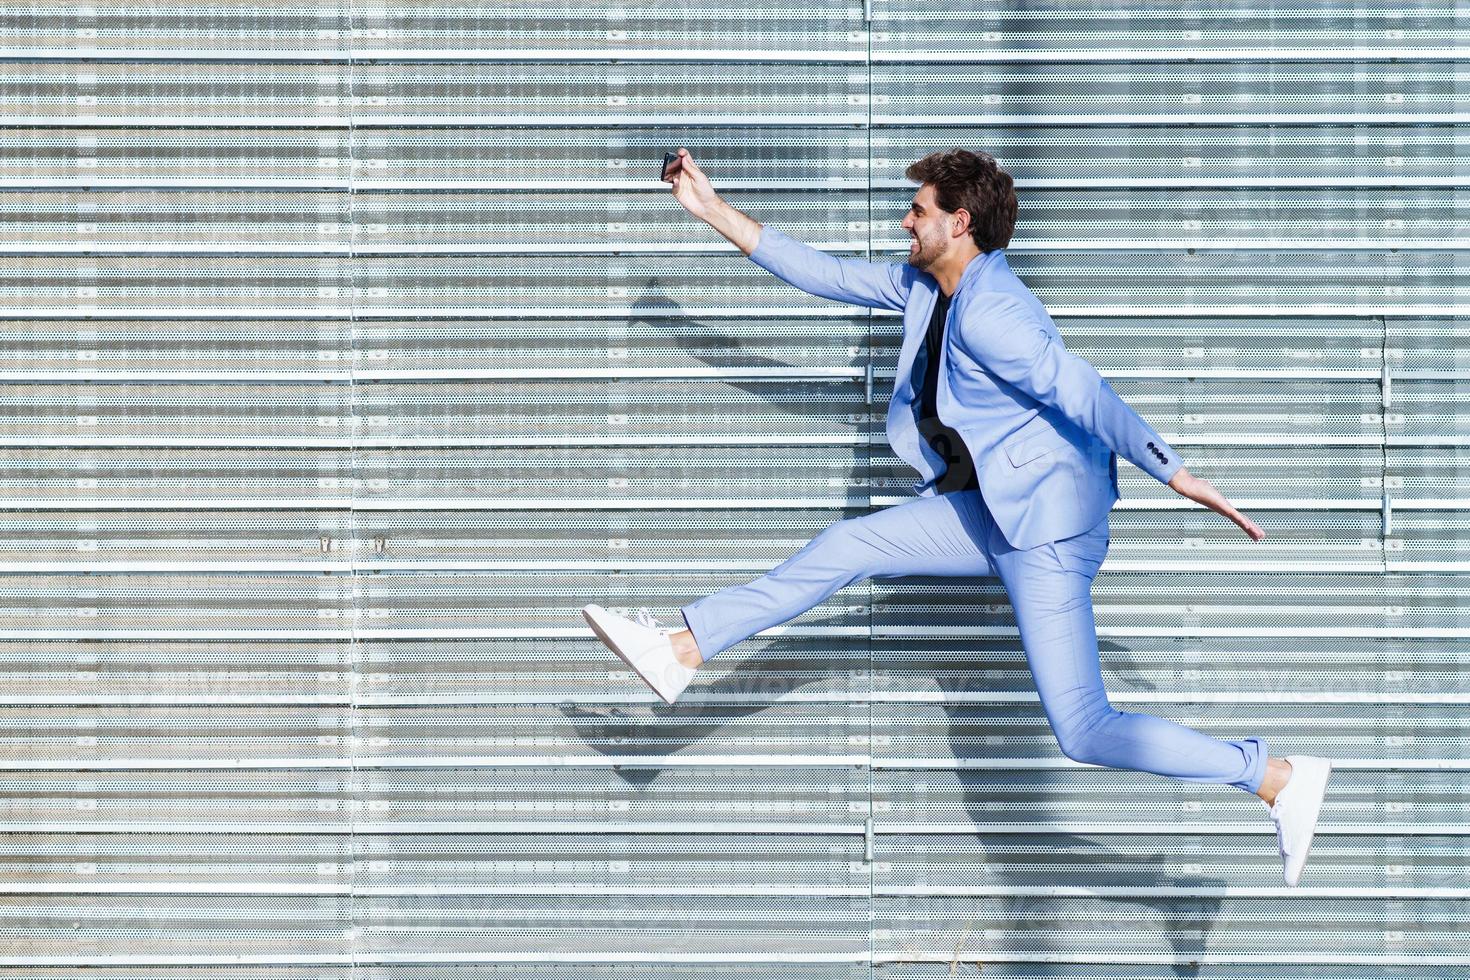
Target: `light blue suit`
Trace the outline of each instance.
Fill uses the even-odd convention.
[[[979,489],[939,494],[935,487],[947,464],[919,435],[914,369],[938,295],[937,279],[911,265],[832,257],[765,225],[751,260],[795,287],[834,301],[904,311],[904,336],[886,422],[894,452],[919,471],[918,500],[835,523],[764,577],[694,601],[681,610],[705,660],[762,630],[796,617],[858,580],[913,575],[999,577],[1007,591],[1040,700],[1064,754],[1077,761],[1230,785],[1255,793],[1265,776],[1267,749],[1259,736],[1226,742],[1152,715],[1116,711],[1108,701],[1101,676],[1090,589],[1110,542],[1108,515],[1117,498],[1116,455],[1122,455],[1165,484],[1183,464],[1174,450],[1122,400],[1088,362],[1068,352],[1044,307],[1009,269],[1002,249],[976,256],[966,265],[951,301],[935,402],[941,419],[961,434],[975,464]]]
[[[1029,548],[1085,531],[1107,515],[1118,496],[1115,453],[1123,456],[1165,484],[1183,464],[1177,453],[1121,399],[1090,363],[1068,352],[1045,307],[1011,271],[1001,249],[977,256],[966,266],[952,299],[942,353],[936,402],[940,418],[961,434],[973,457],[980,490],[1007,540],[1017,548]],[[887,436],[895,453],[925,477],[913,487],[922,496],[930,496],[945,463],[918,435],[913,371],[939,292],[936,278],[909,265],[835,258],[766,225],[750,260],[804,291],[841,302],[904,311],[903,342],[887,418]]]

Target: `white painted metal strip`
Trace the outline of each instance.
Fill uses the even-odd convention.
[[[335,823],[234,822],[227,820],[199,822],[160,821],[62,822],[20,822],[0,821],[0,832],[19,834],[65,833],[86,834],[90,833],[239,835],[293,834],[332,837],[355,836],[487,835],[492,834],[533,835],[570,834],[607,835],[616,834],[669,835],[690,834],[757,835],[862,836],[864,824],[754,821],[748,822],[709,821],[705,822],[653,819],[640,823],[612,820],[583,821],[561,820],[509,821],[361,821],[345,816]]]
[[[770,571],[773,562],[761,559],[702,559],[687,561],[613,559],[576,561],[572,560],[374,559],[368,554],[355,561],[321,562],[305,559],[294,561],[259,561],[245,558],[234,561],[142,561],[106,558],[91,552],[70,561],[0,561],[0,573],[112,574],[183,573],[324,573],[351,574],[361,572],[460,572],[467,571],[601,573],[644,572],[688,572],[694,574],[740,572],[756,577]],[[1162,560],[1109,561],[1103,572],[1131,572],[1195,574],[1201,572],[1324,574],[1382,574],[1383,560],[1337,561],[1325,557],[1314,560],[1257,559],[1235,561],[1211,558],[1204,566],[1199,559],[1181,563]],[[1422,562],[1389,562],[1392,571],[1470,572],[1470,559],[1458,561]],[[349,539],[342,545],[349,549],[357,548],[357,542]]]
[[[1229,898],[1280,898],[1285,894],[1305,898],[1366,898],[1391,900],[1470,899],[1470,888],[1363,887],[1303,886],[1290,887],[1282,886],[1167,886],[1043,886],[1001,885],[981,887],[899,886],[874,886],[874,896],[899,897],[968,897],[1145,898],[1224,899]]]
[[[14,497],[0,501],[0,510],[84,511],[273,510],[440,511],[637,510],[823,509],[873,505],[877,507],[895,506],[914,500],[914,496],[869,496],[856,488],[847,496],[792,498],[579,498],[575,497],[463,498],[343,498],[339,497],[267,498],[124,498],[92,497],[68,500]],[[1339,512],[1380,510],[1379,499],[1292,499],[1239,497],[1233,502],[1245,511],[1279,510]],[[1115,503],[1112,511],[1146,512],[1195,509],[1190,502],[1164,498],[1125,498]],[[1394,510],[1448,511],[1470,509],[1470,498],[1434,498],[1419,500],[1394,498]],[[1126,559],[1109,557],[1106,568],[1115,570],[1126,565]],[[352,482],[344,477],[339,485]]]
[[[238,321],[263,319],[316,320],[420,319],[477,319],[626,318],[638,312],[629,306],[567,306],[516,307],[512,306],[359,307],[355,309],[322,306],[302,307],[109,307],[73,305],[65,307],[11,308],[5,312],[8,320],[219,320]],[[1210,303],[1179,304],[1083,303],[1047,302],[1048,313],[1054,317],[1295,317],[1354,318],[1373,317],[1470,316],[1470,302],[1381,303],[1365,300],[1357,304],[1318,303],[1245,305]],[[751,306],[747,307],[683,306],[680,314],[685,317],[749,318],[798,317],[809,319],[864,317],[898,322],[899,313],[830,302],[792,307]]]
[[[139,382],[326,382],[345,384],[368,381],[515,380],[625,380],[635,378],[653,380],[779,380],[842,381],[864,378],[864,367],[783,367],[743,368],[691,367],[646,368],[628,367],[590,368],[481,368],[473,367],[396,370],[354,367],[334,372],[274,371],[249,372],[177,371],[164,368],[156,371],[106,370],[0,371],[0,382],[76,383],[84,380],[108,383]],[[362,361],[367,355],[365,351],[344,352],[343,361]],[[1345,372],[1322,375],[1328,377],[1345,377]]]
[[[25,255],[134,255],[233,256],[270,258],[327,255],[371,257],[541,255],[565,256],[636,255],[644,256],[726,254],[733,249],[698,243],[660,242],[527,242],[402,243],[389,246],[301,241],[272,245],[228,244],[204,242],[131,242],[0,242],[0,254]],[[1426,238],[1274,239],[1180,238],[1113,239],[1107,238],[1036,240],[1014,250],[1007,248],[1008,254],[1087,253],[1105,254],[1125,250],[1137,254],[1173,254],[1188,250],[1216,252],[1306,251],[1369,252],[1451,251],[1463,248],[1463,240]],[[823,251],[866,252],[865,242],[810,242]],[[894,240],[874,242],[874,252],[880,256],[899,247]]]
[[[341,770],[503,768],[604,768],[615,766],[632,769],[743,768],[845,768],[871,764],[868,754],[794,755],[661,755],[656,757],[596,753],[577,756],[355,756],[351,758],[180,758],[80,759],[63,762],[48,760],[0,759],[0,771],[70,772],[75,771],[128,771]]]
[[[419,887],[366,885],[359,883],[332,884],[254,883],[219,882],[214,884],[133,882],[129,883],[74,883],[0,882],[0,894],[15,895],[47,894],[58,895],[253,895],[353,895],[379,897],[415,897],[440,895],[489,896],[545,895],[562,896],[649,896],[648,886],[615,886],[589,882],[572,886],[548,886],[529,883],[515,886],[436,885]],[[758,886],[723,886],[660,885],[656,894],[671,896],[729,897],[868,897],[868,886],[823,888],[773,884]],[[349,868],[343,875],[358,873]]]
[[[562,706],[568,702],[565,694],[431,694],[337,695],[325,691],[319,695],[82,695],[64,694],[0,696],[0,706],[57,707],[175,707],[208,706],[259,707],[295,705],[371,708]],[[1328,704],[1391,705],[1470,705],[1470,693],[1439,694],[1334,692],[1283,693],[1242,691],[1225,693],[1213,692],[1147,693],[1109,692],[1110,702],[1152,706],[1170,706],[1204,704]],[[867,704],[1039,704],[1036,694],[996,690],[970,693],[914,689],[908,690],[818,692],[794,691],[781,694],[779,702],[847,706]],[[771,697],[751,695],[692,692],[679,700],[710,705],[770,705]]]
[[[856,50],[841,48],[792,50],[752,48],[538,48],[373,48],[350,54],[341,47],[305,50],[244,48],[186,48],[172,49],[82,46],[74,48],[8,47],[0,61],[74,61],[80,58],[97,62],[153,60],[232,63],[417,64],[446,63],[483,64],[592,63],[664,63],[707,62],[727,64],[760,63],[816,65],[834,63],[912,64],[1024,64],[1126,63],[1132,65],[1167,64],[1186,59],[1193,62],[1271,62],[1454,61],[1470,59],[1466,46],[1432,47],[1403,47],[1374,45],[1290,47],[1264,44],[1252,47],[1228,48],[1071,47],[920,50]],[[870,20],[882,31],[904,23],[891,12],[875,12]],[[866,32],[849,32],[854,39],[866,39]],[[1362,10],[1341,15],[1362,18]],[[1325,16],[1327,12],[1313,8],[1314,15]]]
[[[307,190],[368,191],[427,190],[642,191],[667,189],[667,185],[655,178],[560,179],[546,180],[420,178],[416,179],[341,179],[292,177],[270,178],[239,177],[224,181],[213,177],[172,175],[152,177],[0,177],[0,189],[75,189],[279,191]],[[1115,190],[1174,189],[1305,188],[1314,190],[1427,189],[1458,189],[1465,182],[1453,176],[1419,176],[1325,175],[1321,177],[1217,177],[1206,175],[1172,178],[1141,174],[1125,178],[1073,176],[1016,178],[1014,185],[1018,191],[1049,189],[1092,189]],[[760,180],[730,177],[721,181],[722,189],[732,191],[774,191],[869,190],[867,181],[836,177]],[[913,184],[875,177],[871,185],[875,191],[896,190],[913,191]],[[1024,254],[1031,246],[1022,241],[1007,249],[1008,254]]]

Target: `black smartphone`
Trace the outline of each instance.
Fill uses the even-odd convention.
[[[681,159],[677,153],[665,153],[660,180],[668,180],[673,174],[675,170],[682,166],[677,162]]]

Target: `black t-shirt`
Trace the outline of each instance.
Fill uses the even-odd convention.
[[[944,343],[945,321],[952,298],[940,292],[926,332],[924,373],[920,394],[919,431],[936,453],[946,460],[947,465],[936,484],[936,490],[941,493],[979,488],[972,459],[959,433],[939,419],[936,406],[940,356]]]

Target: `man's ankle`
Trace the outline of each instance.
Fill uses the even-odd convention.
[[[1276,797],[1289,781],[1293,768],[1290,762],[1284,759],[1273,759],[1268,760],[1268,777],[1263,783],[1261,797],[1268,805],[1273,805]],[[1268,798],[1265,792],[1268,786],[1274,787]]]
[[[704,662],[691,631],[686,629],[670,634],[670,638],[676,659],[683,665],[692,669],[696,669]]]

